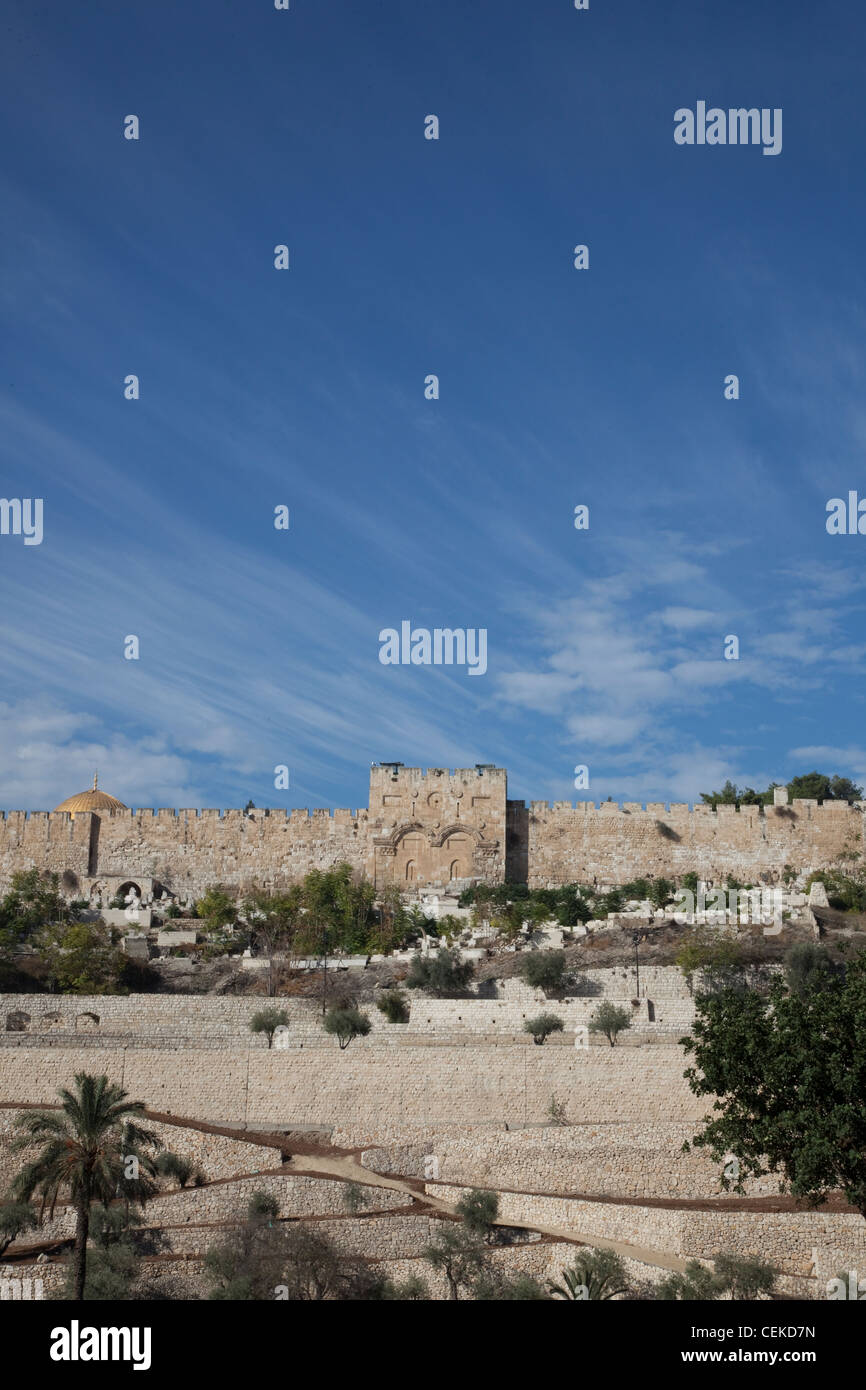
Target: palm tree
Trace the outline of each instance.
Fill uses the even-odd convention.
[[[614,1251],[607,1249],[585,1250],[578,1255],[570,1268],[562,1271],[562,1284],[548,1283],[548,1288],[553,1297],[576,1301],[590,1300],[596,1301],[613,1299],[617,1295],[629,1292],[624,1264],[621,1259]]]
[[[47,1207],[51,1216],[62,1193],[77,1212],[73,1261],[73,1300],[83,1301],[86,1270],[86,1251],[92,1201],[108,1204],[118,1196],[141,1202],[158,1190],[152,1179],[156,1167],[146,1150],[162,1147],[155,1132],[139,1127],[135,1119],[144,1112],[144,1103],[130,1101],[122,1087],[104,1076],[76,1073],[74,1091],[59,1089],[61,1104],[57,1111],[29,1113],[19,1117],[15,1125],[23,1131],[12,1147],[21,1150],[42,1142],[41,1152],[20,1171],[11,1188],[16,1199],[28,1202],[36,1192],[41,1198],[40,1221]]]

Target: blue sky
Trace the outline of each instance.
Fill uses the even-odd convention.
[[[296,1],[283,13],[262,0],[36,7],[10,0],[0,61],[3,114],[0,432],[2,496],[44,498],[44,543],[0,536],[0,805],[42,809],[89,784],[91,776],[132,806],[365,806],[370,761],[429,766],[506,765],[511,797],[690,801],[728,777],[758,786],[815,767],[865,780],[866,536],[827,536],[826,501],[866,487],[862,9],[851,3],[696,6],[693,0],[595,0],[581,13],[566,0]],[[697,104],[783,108],[783,149],[675,146],[674,111]],[[488,672],[379,664],[380,629],[413,625],[488,629]],[[590,766],[590,791],[573,791],[574,765]],[[290,246],[291,270],[273,269],[275,244]],[[140,376],[141,400],[123,400],[126,374]],[[575,244],[590,246],[590,270],[573,269]],[[140,661],[123,660],[125,635],[140,637]],[[576,504],[590,505],[590,530],[573,529]],[[723,399],[726,374],[740,376],[740,400]],[[424,400],[426,374],[440,376],[440,400]],[[292,511],[287,533],[272,527],[278,503]],[[739,662],[721,656],[729,633],[740,637]],[[128,113],[142,122],[138,142],[122,138]],[[423,139],[427,114],[440,117],[440,140]],[[290,789],[274,790],[275,765],[289,766]]]

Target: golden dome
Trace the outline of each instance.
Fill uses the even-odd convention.
[[[55,812],[67,812],[73,815],[77,812],[88,812],[122,810],[129,809],[120,800],[98,790],[98,776],[94,774],[93,787],[85,792],[71,796],[62,802],[55,808]]]

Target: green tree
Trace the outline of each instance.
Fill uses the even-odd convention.
[[[369,1293],[369,1286],[365,1287],[359,1268],[341,1259],[339,1253],[326,1237],[310,1227],[293,1223],[285,1232],[286,1250],[281,1292],[291,1301],[319,1301],[325,1299],[344,1299],[358,1292],[363,1295]]]
[[[288,1254],[285,1227],[257,1212],[231,1231],[224,1240],[207,1250],[204,1260],[204,1270],[210,1281],[209,1299],[219,1301],[262,1301],[275,1299],[277,1289],[284,1283]]]
[[[36,1215],[30,1205],[23,1202],[5,1200],[0,1203],[0,1256],[26,1230],[31,1229],[37,1225]]]
[[[84,1295],[91,1202],[110,1202],[123,1187],[130,1166],[134,1166],[136,1177],[135,1196],[140,1199],[155,1192],[154,1165],[150,1152],[161,1147],[156,1134],[135,1122],[145,1109],[142,1103],[129,1100],[125,1091],[107,1077],[76,1073],[73,1090],[60,1088],[61,1109],[54,1112],[29,1112],[17,1117],[16,1127],[24,1132],[12,1143],[16,1151],[42,1144],[41,1152],[20,1171],[13,1183],[13,1196],[26,1203],[37,1193],[52,1213],[62,1193],[77,1213],[73,1258],[73,1300],[80,1301]]]
[[[502,940],[508,943],[513,943],[521,933],[525,922],[545,913],[543,908],[538,909],[534,912],[525,902],[507,904],[496,909],[490,919],[490,925],[499,935]]]
[[[524,1022],[523,1031],[533,1036],[534,1041],[536,1045],[543,1045],[549,1035],[555,1032],[562,1032],[564,1028],[563,1020],[550,1013],[544,1013]]]
[[[861,1042],[866,1033],[866,953],[858,954],[843,977],[833,975],[821,988],[790,992],[784,980],[775,979],[766,995],[730,990],[698,998],[692,1035],[681,1040],[696,1062],[685,1074],[695,1095],[716,1097],[714,1113],[691,1144],[708,1148],[715,1162],[732,1152],[739,1160],[739,1179],[734,1185],[722,1174],[721,1185],[742,1192],[744,1177],[780,1173],[793,1194],[817,1205],[837,1187],[866,1218],[866,1059]]]
[[[234,924],[237,914],[237,907],[234,900],[227,891],[219,887],[210,887],[196,903],[195,914],[203,922],[205,931],[209,933],[220,933]]]
[[[127,964],[127,957],[114,944],[112,930],[100,922],[56,922],[44,927],[36,938],[39,959],[44,967],[52,992],[93,995],[127,992],[119,982]]]
[[[109,1206],[96,1202],[91,1208],[86,1274],[83,1301],[128,1301],[136,1298],[136,1282],[140,1273],[140,1254],[133,1242],[133,1231],[142,1224],[141,1218],[136,1210],[127,1203],[116,1203]],[[69,1266],[63,1298],[71,1298],[74,1286],[74,1266]]]
[[[57,874],[39,871],[36,867],[12,874],[10,889],[0,901],[0,959],[9,959],[20,946],[30,943],[38,933],[51,924],[64,924],[74,920],[76,913],[67,906],[58,889],[59,879]]]
[[[293,947],[298,928],[301,900],[301,887],[295,884],[289,891],[282,893],[273,893],[262,890],[249,894],[243,905],[243,914],[251,939],[268,959],[267,987],[268,996],[273,998],[276,992],[275,955]]]
[[[314,870],[307,874],[300,889],[303,911],[299,934],[308,953],[312,953],[325,931],[332,948],[352,953],[369,952],[374,936],[379,949],[393,949],[393,942],[402,930],[402,897],[388,890],[383,894],[382,911],[377,917],[375,888],[367,879],[359,878],[348,863],[342,863],[327,871]]]
[[[427,934],[430,920],[417,905],[407,911],[404,894],[397,884],[389,884],[382,888],[371,920],[365,924],[366,936],[366,948],[372,953],[387,955],[405,943],[415,941]],[[363,890],[362,902],[368,901],[371,893],[370,885],[366,885]],[[375,903],[375,889],[372,894]]]
[[[417,954],[413,957],[406,983],[409,989],[422,989],[435,997],[444,997],[464,992],[474,973],[474,966],[471,961],[461,962],[459,951],[441,947],[438,952],[424,956]]]
[[[771,1264],[756,1256],[743,1256],[727,1253],[721,1253],[715,1258],[714,1265],[715,1273],[734,1300],[754,1301],[761,1295],[769,1297],[773,1291],[778,1277],[778,1270]]]
[[[626,1010],[615,1005],[610,1000],[604,1000],[598,1006],[591,1016],[589,1024],[589,1031],[604,1034],[612,1047],[616,1045],[617,1036],[622,1031],[631,1027],[631,1019]]]
[[[592,919],[592,908],[587,896],[582,892],[579,886],[573,884],[564,889],[559,890],[557,894],[557,901],[554,914],[558,925],[565,928],[572,928]]]
[[[847,778],[836,776],[831,777],[814,771],[810,773],[796,776],[786,786],[790,798],[814,799],[820,801],[846,801],[850,804],[863,799],[863,790]],[[713,806],[751,804],[773,805],[773,791],[779,784],[772,782],[764,792],[758,792],[751,788],[738,789],[733,782],[727,780],[721,792],[701,793],[704,802]]]
[[[790,799],[801,798],[822,801],[845,801],[850,804],[863,799],[863,790],[848,779],[837,776],[830,776],[813,771],[809,773],[795,777],[787,784]]]
[[[100,1245],[89,1249],[82,1301],[104,1301],[109,1302],[128,1301],[136,1298],[135,1284],[140,1272],[140,1258],[130,1241],[123,1240],[104,1248]],[[69,1272],[64,1298],[74,1298],[73,1273]]]
[[[334,1007],[324,1016],[323,1025],[326,1032],[337,1036],[340,1050],[345,1050],[356,1037],[365,1036],[371,1031],[370,1019],[355,1006]]]
[[[550,1282],[548,1287],[553,1297],[573,1301],[597,1301],[610,1300],[629,1291],[623,1261],[617,1253],[608,1249],[585,1249],[578,1254],[570,1267],[562,1271],[562,1283]]]
[[[254,1034],[260,1034],[264,1033],[267,1037],[269,1051],[272,1047],[273,1037],[278,1027],[288,1026],[289,1022],[287,1010],[274,1007],[268,1007],[254,1013],[249,1022],[249,1030]]]
[[[524,979],[530,986],[543,989],[547,995],[560,992],[564,989],[566,981],[566,959],[563,951],[541,951],[526,952],[521,958],[520,966]]]
[[[467,1231],[477,1239],[483,1239],[486,1243],[490,1243],[499,1210],[499,1198],[497,1192],[473,1189],[461,1197],[455,1208]]]
[[[653,880],[651,884],[647,895],[652,904],[657,908],[663,908],[672,901],[674,887],[673,883],[662,877]]]
[[[485,1261],[483,1248],[479,1246],[477,1238],[462,1225],[444,1223],[434,1242],[424,1248],[422,1256],[432,1268],[442,1272],[446,1278],[450,1300],[459,1300],[461,1289],[469,1290],[484,1271]]]

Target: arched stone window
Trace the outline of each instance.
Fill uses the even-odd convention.
[[[406,865],[405,876],[407,882],[411,882],[415,880],[416,874],[416,866],[415,861],[409,860]]]
[[[77,1016],[76,1021],[76,1030],[81,1031],[90,1030],[98,1027],[100,1021],[99,1016],[92,1012],[85,1012]]]
[[[6,1018],[6,1023],[5,1027],[7,1032],[23,1032],[28,1030],[31,1019],[29,1014],[21,1010],[17,1010],[9,1013]]]

